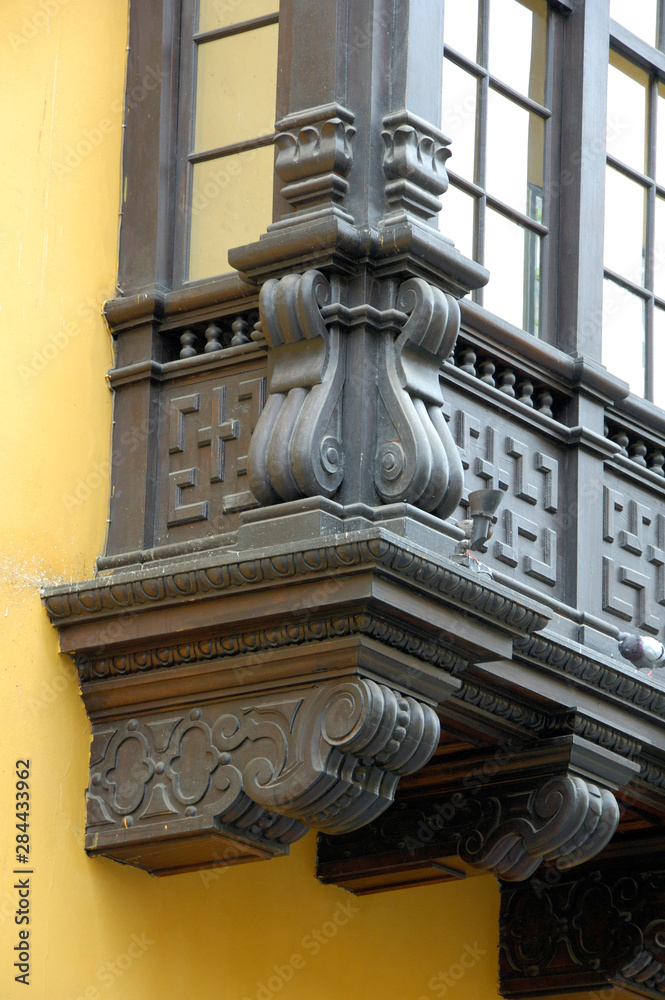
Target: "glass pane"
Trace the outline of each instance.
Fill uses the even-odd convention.
[[[488,102],[486,180],[487,191],[513,208],[533,218],[538,218],[542,211],[543,158],[544,126],[541,117],[527,111],[490,88]]]
[[[229,270],[227,254],[230,248],[257,240],[270,223],[272,214],[272,177],[274,154],[272,147],[263,147],[193,165],[189,279],[193,281],[223,273]]]
[[[279,5],[279,0],[199,0],[199,18],[198,31],[202,32],[224,27],[278,11]]]
[[[665,85],[659,82],[658,86],[657,107],[656,140],[656,156],[655,175],[656,179],[661,185],[665,185]]]
[[[610,62],[608,73],[607,150],[611,155],[637,170],[646,172],[646,135],[648,78],[647,74],[614,52],[610,52]]]
[[[653,401],[659,406],[665,409],[665,311],[655,307],[654,313],[653,356],[653,376],[654,396]]]
[[[489,47],[489,71],[505,83],[541,104],[544,104],[546,51],[547,7],[545,0],[490,0]]]
[[[644,303],[640,297],[627,291],[608,279],[604,280],[602,347],[602,362],[610,371],[628,382],[632,392],[640,396],[644,395],[645,364]]]
[[[439,215],[439,227],[444,235],[453,239],[456,247],[463,255],[473,259],[474,211],[475,199],[451,184],[446,192],[442,197],[442,209]]]
[[[657,0],[610,0],[610,17],[653,46],[656,46]]]
[[[479,0],[446,0],[444,11],[444,43],[473,61],[477,59],[478,2]]]
[[[654,265],[654,292],[660,297],[665,298],[665,200],[657,196],[655,206],[655,229],[654,252],[653,267]]]
[[[606,267],[618,273],[639,285],[643,285],[645,252],[644,243],[645,221],[645,189],[640,185],[609,166],[606,171],[604,260]]]
[[[490,271],[490,280],[483,293],[483,301],[486,308],[518,327],[533,333],[538,333],[539,264],[540,239],[493,210],[487,209],[485,215],[485,265]]]
[[[274,131],[276,86],[278,28],[276,24],[198,45],[198,60],[195,141],[195,151],[202,151],[269,134]]]
[[[477,91],[477,79],[448,60],[444,58],[443,79],[443,101],[442,130],[452,139],[451,158],[448,162],[452,170],[470,180],[474,180]]]

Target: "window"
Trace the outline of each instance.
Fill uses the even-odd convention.
[[[610,12],[617,19],[612,26],[608,79],[604,273],[603,332],[603,364],[626,379],[634,393],[665,407],[665,86],[662,81],[665,59],[655,47],[659,30],[657,2],[649,0],[634,4],[612,0]]]
[[[183,181],[188,212],[180,224],[185,228],[176,244],[183,249],[182,280],[194,281],[229,272],[227,254],[230,247],[255,240],[269,225],[272,215],[272,183],[279,0],[200,0],[198,12],[186,12],[192,44],[183,54],[183,60],[191,59],[192,90],[183,89],[181,118],[189,143]],[[190,27],[198,19],[193,36]]]
[[[445,233],[452,234],[460,251],[488,267],[493,277],[487,287],[475,293],[475,300],[508,321],[534,335],[540,335],[543,318],[541,303],[541,270],[549,227],[549,204],[545,195],[551,139],[551,104],[547,72],[548,4],[543,0],[448,0],[445,8],[444,35],[445,39],[442,128],[453,140],[449,165],[450,187],[444,199],[440,225]]]

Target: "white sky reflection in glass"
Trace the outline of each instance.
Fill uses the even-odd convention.
[[[644,303],[640,297],[629,292],[615,283],[606,279],[604,283],[603,306],[603,341],[602,362],[609,370],[618,374],[629,383],[631,391],[639,395],[643,395],[645,374],[644,359]]]
[[[657,0],[610,0],[610,17],[627,28],[652,46],[656,44],[657,12]]]
[[[609,166],[606,171],[605,200],[605,266],[636,284],[641,285],[644,279],[644,215],[645,193],[643,186]]]
[[[445,43],[475,62],[477,57],[478,7],[478,0],[446,0],[444,12],[445,36]]]
[[[454,239],[455,246],[463,255],[473,259],[474,253],[473,241],[474,219],[474,199],[454,186],[450,186],[442,201],[441,222],[440,227],[442,232]]]
[[[612,51],[608,71],[607,152],[629,166],[641,172],[645,171],[647,87],[648,75]]]
[[[446,96],[445,108],[442,118],[442,130],[452,140],[451,151],[452,155],[448,162],[449,168],[472,182],[475,178],[475,143],[477,100],[477,79],[448,60],[444,60],[443,79],[443,91]]]

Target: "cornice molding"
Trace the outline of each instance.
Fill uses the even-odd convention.
[[[636,671],[621,664],[614,667],[599,657],[595,658],[589,650],[570,648],[572,644],[565,645],[548,635],[531,635],[514,639],[515,655],[539,662],[602,692],[607,697],[612,697],[659,718],[665,718],[665,690],[656,686],[647,679],[641,679]]]
[[[454,605],[515,634],[524,635],[543,628],[549,619],[542,606],[526,598],[520,599],[506,588],[491,581],[481,582],[478,576],[455,565],[445,558],[437,559],[411,543],[381,529],[370,529],[319,538],[313,543],[293,543],[250,553],[198,554],[181,560],[177,566],[167,563],[157,567],[150,565],[85,582],[43,589],[43,600],[51,621],[58,627],[82,617],[94,618],[137,608],[203,599],[214,593],[317,577],[322,573],[360,569],[376,569],[404,582],[408,581],[432,595],[441,595]]]
[[[552,723],[551,716],[526,703],[503,692],[499,692],[485,684],[481,685],[468,681],[464,681],[461,690],[456,694],[455,699],[503,721],[513,724],[526,732],[537,733],[544,733]]]
[[[75,658],[81,683],[179,667],[185,665],[251,654],[259,655],[269,650],[353,635],[368,636],[455,675],[462,673],[469,664],[464,657],[432,638],[422,637],[377,615],[361,612],[356,614],[318,615],[305,622],[293,622],[174,645],[161,646],[145,650],[95,658],[82,654]]]

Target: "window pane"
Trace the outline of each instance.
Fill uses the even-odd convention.
[[[657,0],[610,0],[610,17],[618,22],[651,45],[656,46],[657,4]]]
[[[665,298],[665,200],[657,196],[655,206],[655,230],[654,253],[654,288],[656,295]]]
[[[485,214],[485,265],[490,271],[490,280],[483,293],[483,301],[486,308],[520,328],[537,334],[539,286],[539,261],[540,239],[488,207]]]
[[[653,359],[653,370],[654,402],[659,406],[665,409],[665,311],[655,307],[654,312]]]
[[[444,11],[444,43],[473,61],[477,61],[478,0],[446,0]]]
[[[627,291],[611,281],[604,280],[603,313],[602,362],[612,372],[628,382],[632,392],[640,396],[644,395],[645,366],[644,303],[640,297]]]
[[[444,235],[453,239],[456,247],[463,255],[473,259],[474,211],[474,198],[450,184],[448,190],[442,197],[442,209],[439,215],[439,227]]]
[[[604,254],[605,266],[639,285],[644,283],[644,271],[645,189],[638,183],[626,177],[609,166],[606,171],[605,214],[605,245]]]
[[[195,135],[195,151],[202,151],[269,134],[274,132],[276,83],[278,26],[274,24],[198,45],[197,89]]]
[[[272,212],[272,173],[274,154],[272,147],[264,147],[196,164],[193,169],[189,278],[190,282],[229,271],[227,254],[229,249],[258,239],[270,223]]]
[[[547,10],[546,0],[490,0],[489,51],[489,71],[505,83],[539,103],[544,104]]]
[[[198,28],[199,32],[217,29],[248,20],[264,15],[277,12],[279,5],[279,0],[199,0],[199,21]]]
[[[610,52],[610,62],[608,73],[607,150],[611,155],[637,170],[646,172],[646,135],[648,78],[647,74],[614,52]]]
[[[542,211],[543,156],[544,128],[542,119],[494,91],[490,89],[488,103],[486,181],[487,192],[505,202],[513,208],[536,219]]]
[[[448,60],[444,58],[443,81],[443,104],[442,129],[452,140],[450,166],[452,170],[470,180],[475,178],[474,166],[476,126],[477,86],[477,79]]]

